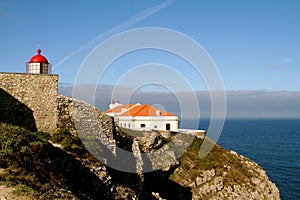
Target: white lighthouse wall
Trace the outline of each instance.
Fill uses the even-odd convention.
[[[40,63],[29,63],[29,73],[34,74],[40,74]]]
[[[51,74],[51,64],[43,63],[27,63],[28,67],[28,69],[27,73],[32,74]],[[27,69],[27,66],[26,67]]]

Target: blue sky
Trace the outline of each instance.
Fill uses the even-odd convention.
[[[161,27],[175,30],[187,35],[203,46],[216,64],[224,81],[224,85],[227,90],[279,90],[300,91],[300,50],[299,46],[300,42],[300,1],[294,0],[268,0],[262,1],[256,0],[246,1],[231,0],[221,1],[211,0],[187,1],[181,0],[167,1],[168,5],[135,23],[129,26],[119,26],[136,16],[140,17],[144,12],[161,4],[163,0],[82,1],[61,1],[57,0],[47,1],[10,1],[0,1],[0,21],[1,27],[0,50],[0,72],[24,72],[26,63],[36,52],[38,41],[43,53],[53,65],[53,72],[59,74],[61,83],[70,83],[74,82],[78,69],[90,51],[109,36],[116,33],[134,28],[151,27]],[[178,71],[186,75],[195,89],[205,89],[205,85],[195,77],[189,65],[180,59],[158,51],[143,51],[128,55],[114,63],[113,69],[108,71],[103,80],[103,84],[114,84],[124,71],[141,64],[152,62],[167,64],[175,67],[179,65],[184,66],[187,70]],[[63,62],[60,62],[70,54],[70,58]],[[71,54],[80,48],[79,54]]]

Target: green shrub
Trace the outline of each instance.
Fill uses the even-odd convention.
[[[42,141],[48,141],[51,137],[49,133],[42,132],[40,131],[36,131],[38,132],[34,132],[33,135],[38,139]]]
[[[66,129],[62,129],[60,130],[54,134],[52,136],[50,140],[55,143],[61,144],[64,148],[65,150],[70,151],[79,155],[84,153],[85,151],[84,145],[82,143],[79,137],[74,136]]]
[[[66,129],[60,129],[59,131],[55,133],[51,136],[50,140],[55,143],[61,143],[64,138],[69,137],[70,134],[68,130]]]

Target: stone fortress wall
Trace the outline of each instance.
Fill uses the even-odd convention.
[[[37,130],[52,133],[57,130],[58,118],[58,108],[57,104],[58,90],[58,75],[48,74],[35,74],[13,73],[0,73],[0,122],[11,123],[9,124],[19,125],[31,130]]]

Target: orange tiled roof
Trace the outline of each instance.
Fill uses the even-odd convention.
[[[175,116],[172,114],[167,112],[151,106],[149,105],[144,104],[142,105],[137,105],[132,108],[129,110],[120,115],[121,116],[154,116]],[[160,112],[160,115],[157,115],[157,112]]]
[[[135,105],[136,104],[127,104],[129,105],[124,105],[118,106],[112,109],[107,110],[105,113],[117,113],[121,112],[122,108],[124,108],[129,109]]]

